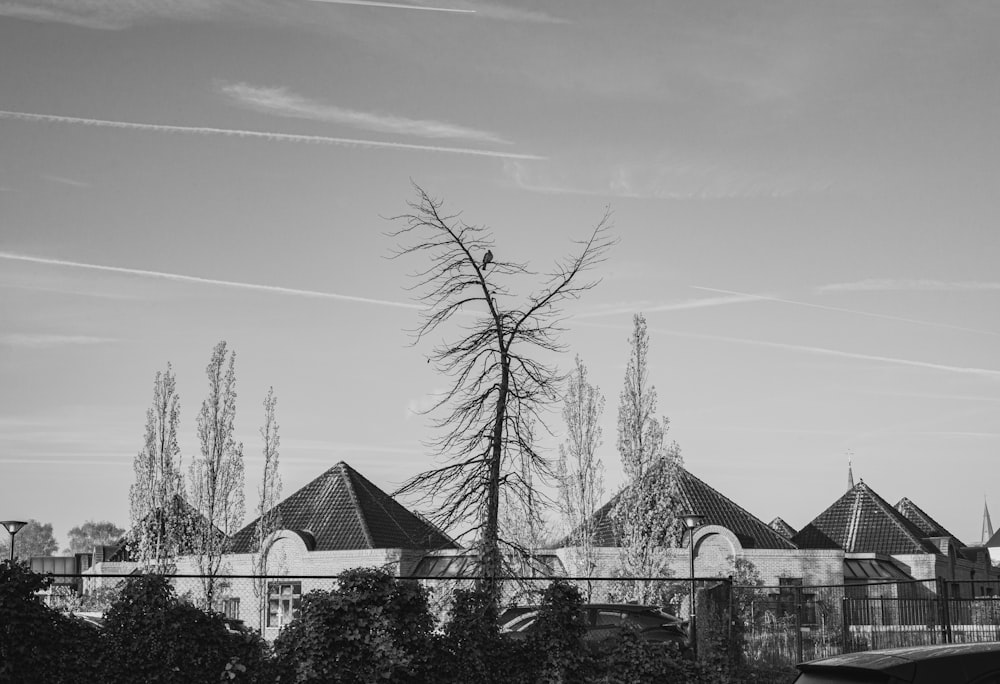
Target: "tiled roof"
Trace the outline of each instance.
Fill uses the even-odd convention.
[[[796,530],[780,517],[776,517],[768,524],[771,528],[787,539],[791,539],[796,534]]]
[[[965,545],[924,511],[909,499],[904,496],[895,506],[896,510],[903,514],[906,518],[912,522],[923,532],[926,537],[950,537],[956,540],[960,547]]]
[[[795,535],[792,540],[801,548],[840,548],[847,552],[858,553],[882,553],[887,555],[937,553],[937,547],[924,539],[927,535],[916,525],[861,481]]]
[[[284,500],[276,506],[281,528],[309,532],[314,540],[316,551],[375,549],[388,548],[427,549],[456,548],[456,544],[433,525],[407,509],[344,462],[340,462]],[[256,519],[233,536],[233,552],[238,553],[253,552],[254,529],[257,523]]]
[[[703,515],[705,525],[719,525],[733,532],[745,548],[792,549],[796,546],[776,531],[682,467],[678,471],[678,489],[683,508],[676,513],[695,511]],[[612,520],[612,513],[621,495],[617,494],[594,514],[595,525],[594,546],[619,546],[620,540]]]

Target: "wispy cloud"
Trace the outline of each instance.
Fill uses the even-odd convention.
[[[511,144],[495,134],[440,121],[410,119],[391,115],[353,110],[314,101],[283,88],[271,88],[255,86],[245,83],[221,84],[218,90],[239,105],[260,112],[281,116],[340,124],[371,131],[396,135],[407,135],[433,139],[456,139],[488,143]]]
[[[845,313],[879,319],[953,330],[1000,337],[1000,332],[967,327],[877,313],[847,308],[824,305],[788,299],[766,295],[746,293],[723,289],[700,286],[689,286],[694,289],[722,294],[750,297],[765,301],[769,301],[810,308]]]
[[[423,309],[423,305],[333,293],[257,284],[204,278],[186,275],[156,271],[85,263],[0,252],[0,259],[113,273],[204,285],[215,286],[284,295],[345,301],[408,309]]]
[[[0,110],[0,119],[10,119],[34,122],[60,123],[109,128],[164,133],[175,133],[255,139],[277,142],[305,143],[358,148],[376,148],[421,151],[509,159],[544,159],[535,155],[466,148],[428,145],[311,135],[306,135],[206,127],[193,127],[142,123],[63,116]]]
[[[41,176],[44,179],[52,182],[79,188],[86,188],[93,187],[89,183],[61,176],[51,175],[46,174]]]
[[[504,174],[517,188],[543,194],[568,194],[635,199],[690,200],[723,200],[736,199],[781,198],[804,193],[816,194],[830,191],[830,183],[808,184],[796,177],[784,177],[758,172],[746,173],[716,165],[673,163],[610,163],[592,160],[578,160],[559,169],[513,160],[504,163]]]
[[[821,293],[859,291],[1000,291],[1000,282],[980,281],[944,281],[928,279],[867,279],[851,282],[833,283],[817,287],[816,291]]]
[[[354,5],[372,7],[415,10],[433,11],[438,12],[463,13],[475,14],[476,10],[472,9],[464,9],[434,6],[384,2],[380,2],[373,0],[311,0],[315,2],[320,2],[328,4]]]
[[[132,0],[125,2],[110,0],[0,0],[0,15],[41,22],[55,22],[99,30],[122,30],[140,22],[159,19],[168,19],[189,21],[215,18],[225,11],[239,11],[257,3],[250,0],[241,3],[233,0]]]
[[[71,345],[87,345],[108,343],[118,341],[112,338],[81,335],[69,335],[42,333],[9,333],[0,335],[0,346],[24,348],[47,348]]]
[[[592,318],[622,314],[633,314],[641,311],[645,314],[659,312],[680,311],[752,302],[760,302],[761,298],[748,295],[735,295],[731,296],[700,298],[664,304],[652,305],[640,302],[630,303],[573,315],[576,318]]]

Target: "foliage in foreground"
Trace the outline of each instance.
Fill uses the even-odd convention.
[[[579,589],[563,581],[552,582],[543,594],[536,629],[520,640],[498,631],[496,606],[487,591],[457,591],[448,618],[435,633],[426,590],[413,582],[400,581],[381,569],[356,569],[343,574],[335,589],[311,592],[302,598],[301,616],[281,631],[272,654],[258,634],[228,631],[220,613],[208,613],[178,598],[166,577],[152,575],[129,578],[107,612],[103,631],[45,606],[37,593],[50,582],[23,564],[0,563],[0,681],[16,684],[42,682],[180,683],[237,682],[330,682],[348,684],[436,682],[442,684],[735,684],[739,682],[771,683],[790,680],[795,671],[767,672],[721,661],[708,649],[702,662],[697,665],[672,646],[644,642],[635,631],[597,643],[585,640],[580,608],[583,602]]]

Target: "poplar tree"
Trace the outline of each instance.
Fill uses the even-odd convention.
[[[566,441],[559,446],[558,474],[559,506],[565,525],[569,528],[568,544],[578,549],[578,559],[586,575],[591,577],[596,565],[594,554],[594,517],[604,493],[603,464],[597,453],[602,443],[602,430],[600,423],[605,405],[605,399],[599,388],[589,382],[588,371],[581,358],[577,354],[573,371],[569,374],[562,415],[566,428]],[[589,581],[587,591],[590,600],[593,589]]]
[[[643,315],[637,313],[633,320],[633,332],[629,339],[630,351],[618,412],[618,435],[617,444],[625,477],[625,483],[613,512],[613,520],[621,542],[621,573],[623,577],[656,578],[670,576],[665,549],[679,546],[683,532],[683,522],[678,518],[680,500],[677,482],[677,470],[682,464],[680,449],[676,443],[665,444],[665,436],[669,426],[668,418],[657,419],[657,395],[655,387],[650,383],[647,362],[649,343],[646,321]],[[622,588],[631,595],[627,598],[641,602],[664,603],[664,584],[654,581],[638,581]]]
[[[187,532],[185,522],[178,509],[183,495],[183,480],[181,468],[181,453],[178,444],[178,425],[180,417],[180,401],[171,364],[162,372],[157,372],[154,381],[152,405],[147,409],[144,445],[134,459],[135,482],[130,488],[130,516],[131,526],[129,543],[133,555],[144,569],[160,572],[166,571],[184,544],[184,536]]]
[[[265,542],[272,533],[281,528],[281,518],[277,506],[280,499],[282,483],[278,470],[279,448],[279,426],[276,419],[276,409],[277,399],[271,386],[264,401],[264,423],[260,430],[264,463],[257,508],[258,518],[254,529],[253,558],[254,590],[259,602],[258,608],[262,617],[267,607],[268,594],[266,576],[268,572],[268,549],[264,546]]]
[[[194,460],[189,471],[192,504],[203,517],[195,533],[195,555],[203,581],[205,606],[212,609],[223,555],[227,551],[230,536],[239,529],[244,517],[244,470],[242,444],[235,441],[233,436],[236,405],[235,351],[227,353],[226,341],[221,341],[214,348],[210,362],[206,369],[209,385],[209,394],[202,404],[197,421],[197,430],[200,443],[200,456]]]

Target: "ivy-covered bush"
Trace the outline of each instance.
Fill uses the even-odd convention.
[[[264,642],[256,635],[229,632],[221,614],[209,613],[178,599],[167,577],[155,575],[129,578],[105,615],[105,626],[101,638],[103,661],[99,681],[121,684],[144,682],[155,684],[174,684],[228,681],[243,682],[261,681]]]
[[[69,683],[98,681],[94,655],[98,650],[98,634],[96,628],[46,607],[37,593],[51,585],[51,578],[31,572],[26,562],[13,562],[8,561],[0,562],[0,681],[12,684],[35,684],[41,682],[64,682]]]
[[[434,680],[443,684],[458,684],[473,682],[484,684],[517,683],[523,679],[522,675],[526,668],[527,649],[523,643],[516,643],[502,637],[498,628],[498,615],[496,607],[487,593],[476,590],[460,589],[455,591],[450,609],[441,634],[436,639],[434,645],[435,659]]]
[[[586,628],[582,596],[578,588],[562,580],[556,580],[547,587],[543,594],[537,621],[529,642],[533,657],[533,680],[542,684],[583,681],[586,671],[593,670],[593,663],[583,641]]]
[[[282,681],[368,684],[372,682],[413,683],[428,681],[424,671],[430,665],[432,619],[429,611],[426,590],[413,582],[398,581],[382,569],[360,568],[342,574],[337,587],[331,591],[317,590],[303,596],[299,617],[282,630],[274,644],[276,667]]]

